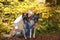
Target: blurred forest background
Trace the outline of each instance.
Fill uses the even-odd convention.
[[[60,0],[0,0],[0,35],[7,34],[9,34],[13,28],[14,26],[14,20],[23,13],[25,13],[29,10],[31,10],[35,13],[38,13],[42,14],[40,15],[41,17],[39,19],[38,24],[36,28],[37,32],[36,34],[51,34],[55,33],[53,34],[58,33],[59,35],[60,31]]]

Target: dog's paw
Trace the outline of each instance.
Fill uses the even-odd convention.
[[[33,38],[35,38],[35,35],[33,35]]]
[[[31,39],[31,36],[30,37]]]
[[[24,38],[27,39],[27,37]]]

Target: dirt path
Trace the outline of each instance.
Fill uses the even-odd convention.
[[[35,38],[27,39],[28,40],[60,40],[60,34],[54,34],[50,35],[52,34],[48,34],[46,35],[40,35],[34,39]],[[26,39],[19,37],[21,38],[16,37],[12,37],[12,38],[0,39],[3,40],[24,40]]]

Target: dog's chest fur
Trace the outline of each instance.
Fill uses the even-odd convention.
[[[24,28],[24,23],[22,19],[20,22],[19,20],[18,27],[19,30],[23,30]]]

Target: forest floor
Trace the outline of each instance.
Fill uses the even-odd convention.
[[[31,39],[28,38],[27,40],[60,40],[60,34],[46,34],[44,35],[40,35],[35,38],[31,38]],[[25,40],[23,37],[13,37],[9,38],[5,38],[1,39],[0,40]]]

